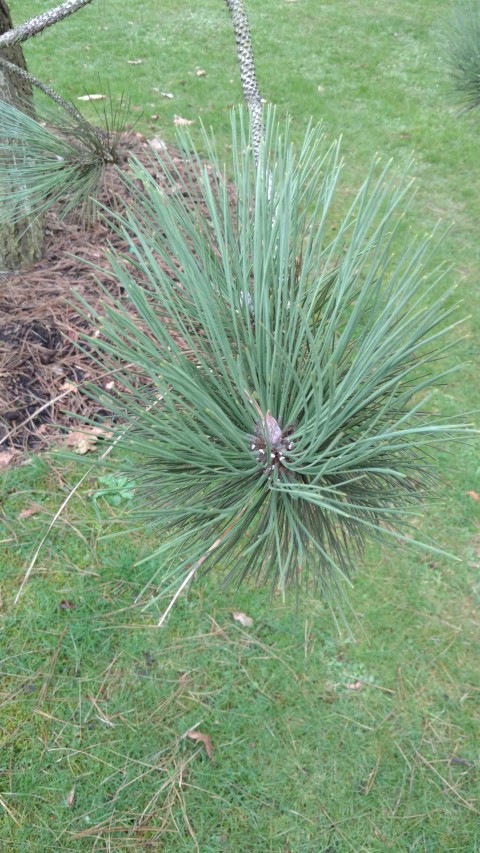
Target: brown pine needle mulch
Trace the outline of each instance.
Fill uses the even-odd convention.
[[[121,238],[101,219],[87,226],[71,217],[61,221],[54,209],[46,215],[46,250],[43,259],[28,270],[0,276],[0,451],[14,448],[36,450],[46,448],[61,440],[66,428],[73,428],[88,418],[101,424],[109,414],[80,392],[82,383],[94,381],[105,384],[111,381],[87,354],[76,347],[82,333],[96,333],[94,329],[75,307],[72,291],[80,295],[95,308],[100,300],[98,280],[116,297],[121,296],[119,285],[106,268],[104,251],[109,241],[120,250],[124,248]],[[112,168],[107,170],[99,198],[104,205],[121,209],[127,193],[117,171]],[[151,149],[146,139],[139,134],[132,134],[122,142],[120,166],[127,169],[129,157],[133,154],[152,170]],[[182,159],[174,148],[165,146],[180,172],[185,169]],[[94,270],[92,264],[104,268]]]

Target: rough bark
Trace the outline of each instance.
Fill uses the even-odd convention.
[[[44,238],[43,223],[40,218],[27,217],[13,225],[3,225],[0,232],[0,272],[28,267],[43,255]],[[25,109],[29,106],[33,111],[32,90],[30,83],[18,75],[0,66],[0,99]],[[20,43],[0,49],[0,56],[23,69],[27,69]],[[13,28],[10,13],[5,0],[0,0],[0,35]]]

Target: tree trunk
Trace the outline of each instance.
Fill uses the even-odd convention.
[[[41,217],[31,217],[27,215],[23,220],[11,225],[2,225],[0,232],[0,272],[28,267],[43,256],[44,236],[43,222]],[[32,89],[28,82],[0,66],[0,99],[19,107],[24,110],[29,108],[33,111]],[[0,50],[0,56],[26,70],[26,65],[20,43]],[[5,0],[0,0],[0,35],[12,28],[12,22],[9,10]]]

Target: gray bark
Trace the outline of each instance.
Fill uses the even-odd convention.
[[[30,266],[42,257],[44,246],[44,236],[43,221],[37,217],[27,217],[11,225],[3,225],[0,232],[0,272],[10,271]],[[33,112],[32,90],[30,82],[4,67],[0,66],[0,99],[19,107],[24,110],[30,108]],[[25,70],[26,66],[21,46],[17,44],[0,49],[0,57]],[[11,29],[12,25],[9,9],[5,0],[0,0],[0,36]]]

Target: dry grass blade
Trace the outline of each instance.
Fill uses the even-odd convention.
[[[433,764],[429,761],[417,750],[414,751],[420,761],[426,766],[441,780],[444,785],[465,807],[474,812],[480,814],[480,811],[474,807],[472,803],[465,799],[453,785],[437,770]]]
[[[14,812],[8,805],[2,795],[0,795],[0,805],[5,811],[8,815],[15,823],[18,827],[21,825]]]

